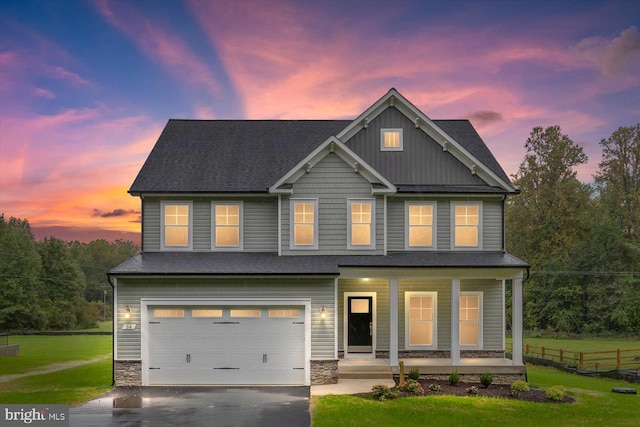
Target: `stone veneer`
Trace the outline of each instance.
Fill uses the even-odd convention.
[[[334,384],[338,382],[338,360],[332,359],[328,360],[311,360],[311,385]]]
[[[115,378],[116,386],[122,386],[126,387],[137,386],[142,386],[142,378],[141,361],[115,361]]]

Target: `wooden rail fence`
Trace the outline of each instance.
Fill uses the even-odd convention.
[[[601,371],[620,370],[636,370],[640,369],[640,348],[636,349],[586,352],[579,352],[568,350],[525,344],[524,349],[524,356],[532,358],[547,360],[583,370]]]

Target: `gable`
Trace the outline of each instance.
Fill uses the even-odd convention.
[[[419,128],[404,115],[395,108],[387,108],[353,136],[345,144],[384,176],[396,185],[462,185],[466,186],[487,185],[485,181],[472,174],[470,170],[450,153],[445,151],[434,139]],[[399,128],[403,130],[403,151],[381,151],[380,146],[380,136],[382,128]]]

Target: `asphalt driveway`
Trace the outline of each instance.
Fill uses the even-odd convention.
[[[102,426],[165,426],[256,427],[260,426],[271,427],[280,425],[296,427],[310,426],[309,402],[310,387],[145,387],[141,388],[118,388],[109,393],[70,410],[70,425],[79,427]]]

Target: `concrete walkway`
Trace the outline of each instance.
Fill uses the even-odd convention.
[[[391,388],[395,386],[395,382],[391,379],[341,379],[337,384],[315,385],[310,387],[310,392],[311,396],[319,396],[331,394],[340,395],[355,394],[366,393],[370,392],[372,387],[378,384],[382,384]]]

